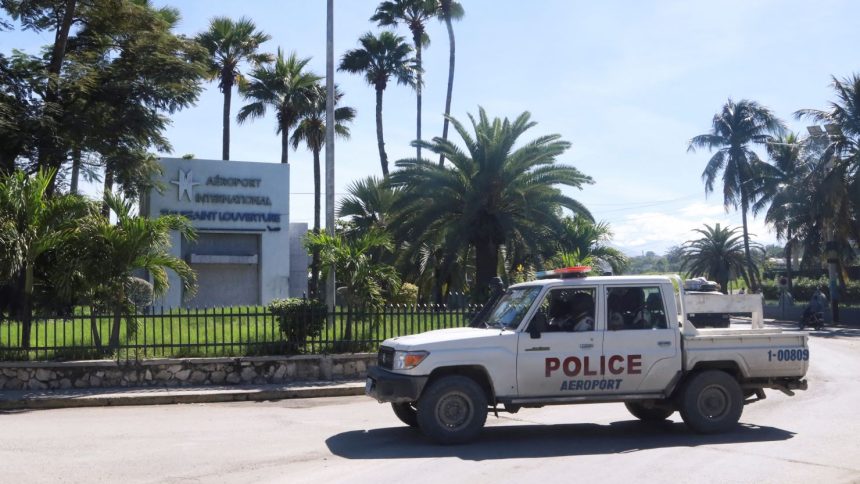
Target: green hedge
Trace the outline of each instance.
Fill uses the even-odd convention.
[[[793,280],[791,293],[795,301],[809,301],[815,291],[816,286],[821,288],[830,301],[829,286],[829,281],[825,278],[816,279],[802,278],[798,278]],[[856,304],[860,303],[860,281],[847,281],[845,290],[840,292],[840,302],[850,304]],[[776,281],[764,281],[761,289],[766,300],[777,300],[779,297],[779,287]]]
[[[290,298],[274,300],[268,305],[268,309],[279,318],[280,327],[290,347],[295,353],[305,342],[309,338],[319,337],[325,325],[327,316],[327,307],[322,301],[299,298]]]

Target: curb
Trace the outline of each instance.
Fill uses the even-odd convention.
[[[110,389],[100,393],[49,393],[5,399],[0,391],[0,410],[46,409],[87,407],[205,403],[256,401],[364,395],[364,382],[352,382],[328,385],[310,386],[268,386],[209,389],[202,388],[188,389],[166,388],[158,389],[156,394],[152,389],[147,389],[148,393]]]

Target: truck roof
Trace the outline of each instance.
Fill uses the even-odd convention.
[[[511,287],[539,286],[552,285],[580,285],[603,284],[657,284],[671,282],[670,276],[648,275],[632,275],[630,276],[596,276],[580,277],[558,278],[542,279],[511,285]]]

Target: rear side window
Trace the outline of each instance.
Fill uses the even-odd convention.
[[[607,329],[612,330],[630,330],[663,329],[668,328],[667,319],[662,294],[659,286],[626,286],[622,287],[608,287],[606,291],[607,303]]]

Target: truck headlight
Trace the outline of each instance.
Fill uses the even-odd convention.
[[[430,353],[426,351],[396,351],[394,355],[393,368],[395,370],[406,370],[411,369],[419,365]]]

